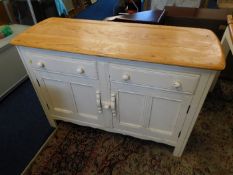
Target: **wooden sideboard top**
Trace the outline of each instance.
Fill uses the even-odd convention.
[[[233,19],[232,15],[228,15],[227,18],[227,20],[229,28],[230,35],[232,42],[233,40]]]
[[[225,61],[220,43],[214,33],[205,29],[165,26],[150,25],[144,24],[122,23],[114,22],[100,21],[59,18],[49,18],[33,26],[24,32],[15,37],[10,43],[14,45],[53,50],[91,55],[115,58],[164,64],[207,69],[216,70],[222,70],[225,66]]]

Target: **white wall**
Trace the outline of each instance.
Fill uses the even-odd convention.
[[[201,0],[152,0],[151,5],[151,9],[163,9],[166,5],[171,6],[176,5],[174,6],[183,7],[194,7],[198,8],[200,6]]]

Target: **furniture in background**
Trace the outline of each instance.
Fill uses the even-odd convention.
[[[221,41],[222,46],[225,57],[225,59],[226,59],[230,51],[231,51],[232,54],[233,52],[233,20],[232,15],[228,15],[227,18],[228,25],[225,31]],[[214,88],[220,75],[220,71],[216,76],[211,87],[210,91],[212,91]]]
[[[226,16],[232,13],[232,10],[220,9],[195,8],[177,7],[172,7],[168,6],[163,10],[154,10],[139,12],[134,14],[128,15],[121,15],[107,18],[106,20],[110,20],[115,21],[136,23],[155,24],[159,24],[175,26],[192,27],[200,28],[204,28],[212,30],[218,37],[219,38],[221,38],[227,25]]]
[[[59,18],[52,18],[30,28],[31,30],[18,36],[12,40],[12,44],[17,45],[18,50],[49,121],[52,126],[56,126],[56,120],[61,120],[114,132],[126,134],[143,139],[156,141],[170,145],[175,148],[173,154],[177,156],[181,156],[204,101],[217,71],[224,69],[225,64],[220,43],[214,34],[208,30],[167,26],[145,25],[138,24],[83,20]],[[67,27],[61,27],[65,23]]]
[[[124,13],[132,14],[137,12],[141,12],[142,10],[142,4],[141,0],[124,0],[125,2],[126,7]]]
[[[164,18],[165,10],[148,10],[150,11],[137,12],[139,13],[124,15],[120,15],[112,17],[107,18],[104,20],[111,21],[122,22],[135,23],[152,24],[161,24]]]
[[[10,18],[11,22],[12,23],[16,23],[26,25],[32,25],[43,20],[47,18],[52,17],[58,16],[57,10],[55,5],[54,0],[11,0],[7,1],[8,0],[4,1],[5,9],[7,10],[9,18]]]
[[[33,0],[32,2],[31,0],[32,9],[33,9],[36,20],[36,22],[39,22],[47,18],[51,17],[58,16],[57,10],[55,6],[54,0]],[[16,1],[14,5],[14,10],[15,8],[18,12],[20,9],[20,13],[23,14],[26,12],[29,13],[30,9],[25,9],[23,8],[27,6],[28,5],[24,2],[20,1]],[[24,17],[26,20],[30,20],[28,15],[24,15]],[[26,21],[22,24],[33,24]],[[17,13],[16,11],[15,14]],[[30,6],[28,7],[30,8]]]
[[[164,9],[165,6],[169,6],[184,7],[195,8],[199,8],[201,4],[201,0],[151,0],[151,9]]]
[[[114,8],[115,13],[112,15],[123,15],[132,14],[144,11],[150,10],[151,0],[118,0],[119,2],[117,4]]]
[[[14,24],[15,25],[10,25],[10,26],[14,33],[11,35],[3,39],[0,39],[0,89],[0,100],[12,90],[27,77],[26,71],[24,67],[23,66],[22,62],[19,57],[16,47],[9,44],[10,40],[18,34],[28,28],[28,26],[26,26]]]
[[[212,30],[218,37],[220,39],[221,39],[225,29],[227,25],[226,16],[232,13],[232,10],[220,9],[215,9],[199,8],[195,8],[175,7],[168,7],[169,6],[165,7],[165,11],[166,9],[164,24],[167,25],[177,26],[192,27],[204,28]]]
[[[144,0],[143,5],[143,11],[151,10],[151,0]]]
[[[219,8],[227,9],[231,8],[229,9],[233,9],[233,1],[231,0],[217,0],[217,4]]]
[[[2,1],[0,1],[0,25],[7,24],[10,22],[9,17],[8,19],[7,13],[4,7],[4,5]]]

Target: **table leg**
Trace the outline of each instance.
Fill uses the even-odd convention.
[[[229,52],[231,49],[232,54],[233,52],[233,47],[229,31],[229,28],[227,27],[224,33],[223,37],[221,41],[222,46],[224,55],[225,55],[225,59],[226,59]],[[221,72],[219,71],[216,75],[211,86],[210,91],[211,92],[212,92],[216,84]]]

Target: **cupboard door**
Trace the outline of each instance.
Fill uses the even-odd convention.
[[[142,132],[145,124],[144,119],[144,114],[146,106],[145,105],[145,97],[144,95],[122,89],[119,89],[113,93],[116,94],[116,104],[117,108],[116,113],[116,118],[114,118],[113,123],[114,127],[119,129],[126,130],[132,132]]]
[[[41,88],[40,88],[45,99],[50,112],[53,115],[57,115],[63,117],[73,117],[75,114],[75,106],[73,97],[70,84],[69,83],[58,78],[56,78],[54,79],[49,77],[49,75],[45,76],[37,76],[37,78],[40,84]]]
[[[103,119],[102,114],[102,110],[101,105],[97,106],[101,103],[101,95],[99,90],[98,81],[90,79],[85,79],[69,76],[62,75],[51,73],[36,71],[36,75],[38,82],[41,86],[40,90],[41,90],[43,96],[48,104],[49,110],[51,115],[62,117],[69,117],[84,123],[85,124],[101,124]],[[99,102],[97,105],[97,98],[98,97]]]
[[[101,103],[101,95],[98,86],[90,81],[90,82],[86,84],[84,83],[73,83],[71,84],[73,93],[74,94],[74,98],[79,120],[85,122],[89,123],[98,124],[100,125],[103,124],[102,108]],[[98,105],[99,103],[99,107]]]
[[[140,135],[157,139],[163,139],[168,141],[172,143],[176,142],[183,123],[187,114],[187,111],[191,102],[192,96],[190,95],[182,94],[171,92],[167,92],[159,90],[155,90],[151,88],[147,88],[134,86],[118,83],[111,83],[111,92],[116,95],[116,116],[113,120],[113,124],[116,129],[123,130],[127,132],[134,132]]]
[[[149,136],[156,137],[176,143],[177,140],[186,116],[189,109],[189,105],[191,102],[192,96],[188,95],[172,93],[165,94],[159,93],[149,97],[150,105],[150,111],[148,114],[148,119],[146,125],[146,134]]]

